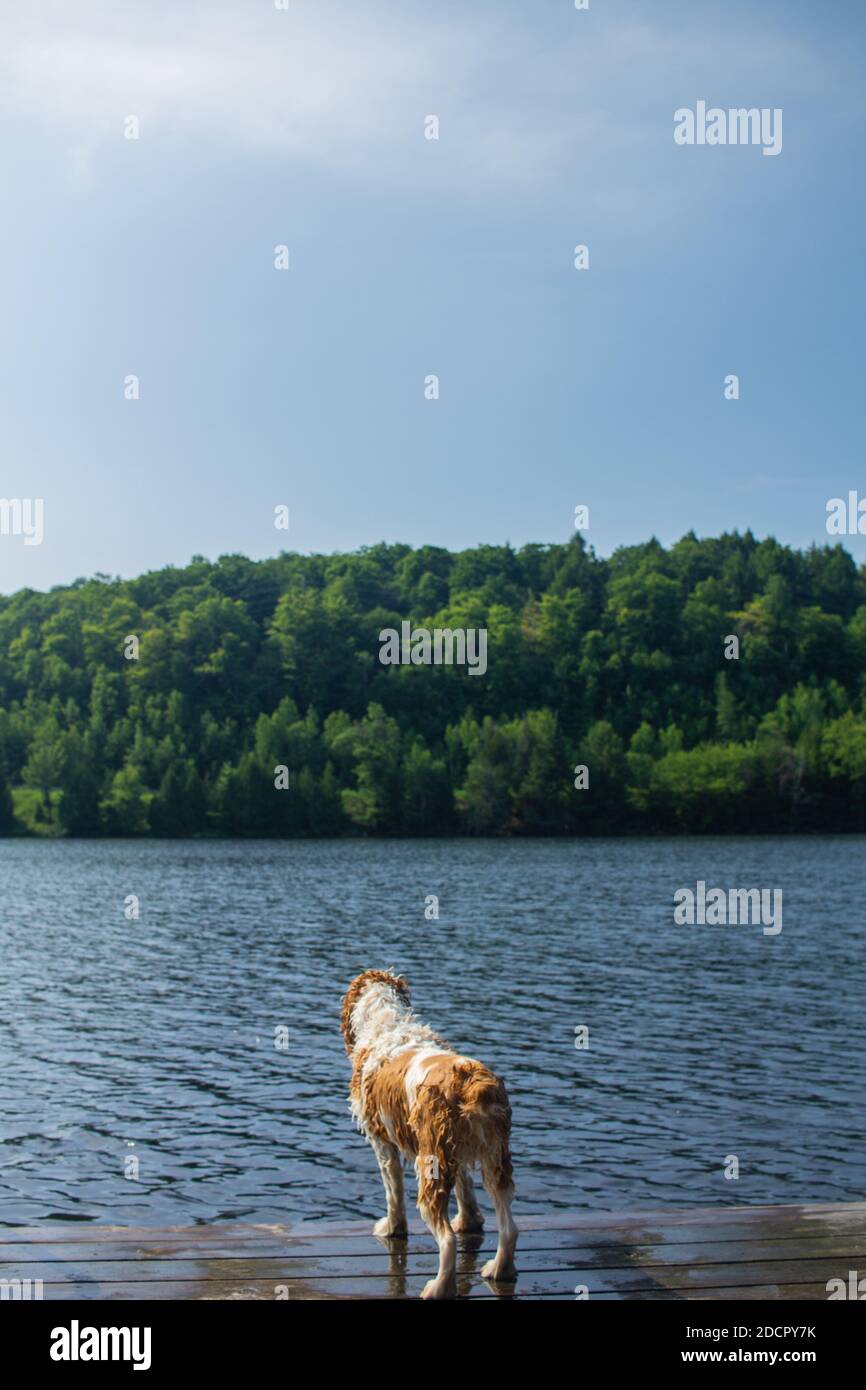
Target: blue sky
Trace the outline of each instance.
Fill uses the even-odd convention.
[[[124,6],[96,1],[6,6],[0,26],[0,169],[5,197],[0,232],[0,408],[4,425],[0,496],[44,498],[45,540],[37,547],[0,535],[0,591],[55,585],[97,571],[130,575],[202,554],[351,549],[384,539],[451,546],[567,539],[577,502],[590,505],[589,541],[605,554],[622,544],[749,528],[799,546],[825,540],[826,500],[866,486],[863,429],[864,16],[854,3],[592,0],[584,13],[569,0],[291,0],[285,13],[266,0]],[[750,147],[677,147],[673,111],[705,99],[709,105],[783,108],[783,152],[773,159]],[[276,504],[291,508],[289,537],[272,526]],[[573,270],[575,244],[590,246],[590,270]],[[289,245],[291,269],[273,269],[275,244]],[[740,375],[740,400],[723,399],[726,374]],[[140,400],[124,400],[124,377],[139,375]],[[440,376],[440,400],[424,400],[427,374]],[[423,139],[427,115],[439,116],[440,140]],[[140,139],[124,139],[124,119],[139,117]],[[861,559],[865,537],[847,541]]]

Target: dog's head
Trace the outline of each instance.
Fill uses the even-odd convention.
[[[341,1027],[347,1055],[351,1056],[355,1045],[355,1037],[353,1027],[353,1013],[365,991],[372,985],[385,986],[394,991],[404,1004],[408,1004],[410,999],[408,982],[402,977],[383,970],[369,969],[358,975],[350,984],[342,1001],[341,1018]]]

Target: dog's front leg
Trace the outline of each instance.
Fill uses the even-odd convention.
[[[403,1176],[403,1161],[398,1149],[393,1145],[376,1140],[370,1140],[378,1162],[385,1190],[387,1207],[386,1215],[374,1225],[373,1233],[378,1237],[406,1236],[408,1231],[404,1199]]]

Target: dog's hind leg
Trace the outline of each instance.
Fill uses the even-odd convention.
[[[498,1227],[498,1243],[495,1256],[480,1270],[482,1278],[496,1282],[513,1282],[516,1277],[514,1254],[518,1232],[511,1213],[511,1204],[514,1193],[510,1152],[506,1144],[496,1155],[484,1156],[481,1161],[482,1174],[484,1185],[494,1204]]]
[[[421,1293],[421,1299],[445,1299],[456,1297],[456,1240],[448,1219],[449,1202],[456,1175],[443,1172],[435,1158],[419,1155],[416,1165],[419,1183],[418,1206],[424,1220],[437,1242],[439,1250],[439,1265],[436,1277],[427,1283]]]
[[[399,1151],[394,1145],[376,1140],[371,1143],[379,1165],[385,1191],[387,1207],[386,1215],[374,1225],[373,1232],[377,1237],[406,1236],[408,1231],[404,1199],[403,1176],[403,1161]]]
[[[484,1225],[483,1216],[477,1202],[470,1165],[462,1165],[458,1172],[455,1186],[457,1205],[457,1215],[451,1223],[452,1230],[461,1234],[477,1233],[483,1231]]]

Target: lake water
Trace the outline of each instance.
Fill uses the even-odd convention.
[[[350,977],[367,966],[390,966],[408,974],[417,1011],[458,1048],[482,1058],[505,1078],[512,1097],[518,1213],[562,1208],[629,1209],[679,1205],[862,1199],[866,1190],[864,840],[859,837],[648,840],[240,842],[0,841],[0,1224],[93,1220],[131,1225],[379,1216],[383,1205],[375,1160],[347,1114],[348,1067],[338,1028],[340,997]],[[709,886],[783,889],[783,930],[772,937],[756,926],[677,926],[673,919],[673,892],[702,878]],[[140,919],[126,921],[122,908],[129,893],[140,899]],[[440,920],[424,920],[426,895],[440,896]],[[575,1049],[575,1027],[589,1026],[589,1050]],[[739,1158],[739,1180],[724,1178],[726,1156]],[[138,1179],[123,1175],[130,1157],[138,1159]],[[279,1027],[288,1028],[288,1048],[274,1046]]]

